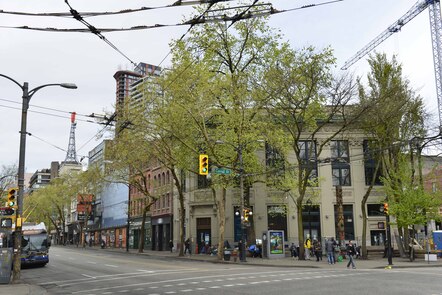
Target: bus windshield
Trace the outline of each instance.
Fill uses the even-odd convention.
[[[32,235],[23,235],[22,238],[22,251],[47,251],[47,235],[45,234],[34,234]]]

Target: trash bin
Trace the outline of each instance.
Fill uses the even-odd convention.
[[[223,253],[224,255],[224,261],[230,261],[231,255],[231,250],[229,249],[225,249]]]
[[[10,281],[12,265],[13,255],[13,249],[11,248],[0,248],[0,284],[8,284]]]

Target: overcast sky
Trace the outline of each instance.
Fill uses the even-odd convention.
[[[70,18],[35,17],[0,14],[0,74],[10,76],[21,84],[28,81],[31,88],[50,83],[75,83],[79,89],[73,90],[56,87],[48,87],[37,92],[32,98],[28,116],[28,132],[33,135],[27,137],[26,161],[26,172],[34,172],[38,169],[49,168],[51,161],[61,161],[65,160],[71,123],[69,112],[77,112],[76,146],[79,157],[85,155],[103,139],[96,136],[103,126],[85,121],[90,119],[83,115],[111,113],[114,109],[116,85],[113,76],[120,69],[133,69],[129,61],[93,34],[79,33],[42,32],[2,28],[1,26],[15,26],[73,28],[85,28],[82,24]],[[341,2],[273,15],[268,22],[272,27],[279,28],[291,45],[296,48],[313,45],[319,49],[331,45],[337,59],[337,73],[346,61],[365,45],[401,17],[415,4],[415,0],[346,0]],[[429,111],[437,117],[437,107],[428,8],[378,47],[377,51],[384,52],[390,57],[397,54],[405,75],[424,100]],[[159,65],[169,51],[169,42],[181,36],[189,27],[181,26],[129,32],[107,33],[105,37],[133,61]],[[0,76],[0,165],[10,165],[18,162],[21,109],[21,88]],[[86,18],[94,27],[129,27],[139,25],[170,24],[181,23],[192,12],[192,7],[176,7],[121,15]],[[156,0],[146,1],[88,0],[69,0],[71,6],[79,12],[92,11],[111,11],[168,5],[176,1]],[[69,12],[64,0],[44,0],[32,1],[0,0],[0,10],[38,13],[47,12]],[[326,0],[297,1],[293,0],[272,0],[273,8],[280,10],[295,8],[308,4],[318,4]],[[349,69],[359,76],[366,76],[368,69],[365,57]],[[166,67],[170,60],[166,59],[161,66]]]

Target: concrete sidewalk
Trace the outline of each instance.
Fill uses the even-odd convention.
[[[0,295],[44,295],[48,294],[45,289],[42,288],[36,285],[22,284],[11,284],[7,285],[1,284],[0,287]]]
[[[144,255],[162,257],[169,257],[179,259],[183,259],[199,261],[205,261],[215,263],[237,264],[248,265],[284,267],[315,268],[333,269],[334,268],[346,268],[348,260],[344,260],[333,265],[328,264],[326,257],[321,261],[316,262],[316,258],[311,260],[300,260],[287,257],[276,259],[246,257],[246,262],[240,262],[238,258],[231,257],[229,261],[219,260],[216,256],[206,255],[205,254],[187,255],[183,257],[179,257],[177,253],[153,251],[148,250],[141,254],[135,252],[134,255]],[[400,258],[394,257],[392,268],[404,268],[427,267],[442,267],[442,259],[432,262],[425,261],[422,259],[417,259],[413,262],[410,262],[408,258]],[[356,267],[360,269],[376,269],[385,268],[389,265],[387,259],[371,259],[365,260],[359,259],[355,259]]]
[[[203,261],[213,263],[233,264],[282,267],[317,268],[331,269],[338,268],[346,268],[348,260],[344,260],[333,265],[328,264],[326,257],[323,257],[322,261],[317,262],[315,258],[311,260],[300,260],[287,257],[276,259],[246,257],[246,262],[240,262],[239,259],[231,256],[229,261],[220,260],[215,256],[204,254],[195,254],[182,256],[180,257],[177,252],[144,250],[144,252],[139,254],[137,250],[131,249],[127,253],[125,249],[111,248],[102,249],[98,247],[86,247],[85,250],[89,250],[106,251],[126,253],[130,255],[141,255],[162,258],[199,261]],[[405,268],[428,267],[442,267],[442,259],[438,257],[437,261],[428,262],[423,259],[417,259],[411,263],[408,258],[393,257],[393,264],[390,268]],[[364,260],[360,259],[355,259],[355,264],[358,269],[382,269],[388,267],[388,262],[386,258],[376,258]]]

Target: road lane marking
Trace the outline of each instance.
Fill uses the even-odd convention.
[[[97,262],[87,261],[88,264],[95,264],[93,265],[97,264]]]
[[[115,286],[100,288],[85,290],[75,291],[71,294],[77,294],[86,293],[90,294],[92,292],[125,288],[128,288],[138,286],[143,286],[157,284],[171,283],[175,283],[179,281],[186,281],[198,279],[202,280],[208,283],[213,282],[213,280],[204,280],[209,278],[230,277],[237,275],[237,274],[234,273],[230,274],[216,274],[208,276],[190,277],[178,279],[172,279],[160,281],[135,283],[131,284]],[[278,273],[285,273],[289,275],[297,275],[299,274],[292,270],[286,270],[282,271],[276,271]],[[333,271],[329,270],[325,270],[324,273],[337,272],[340,270]],[[198,270],[192,269],[186,272],[201,272]],[[105,280],[96,280],[94,281],[90,281],[90,283],[94,283]],[[304,272],[304,274],[317,273],[321,273],[319,272]],[[352,275],[345,271],[345,274],[342,274],[343,276]],[[145,274],[142,276],[151,276],[155,274]],[[276,273],[274,271],[270,271],[266,273]],[[293,278],[283,279],[286,280],[293,280]],[[126,278],[132,278],[136,276],[129,276]],[[58,287],[64,287],[62,284]],[[242,278],[246,279],[249,277],[244,277]],[[111,278],[111,280],[115,280],[115,278]],[[219,288],[219,286],[215,286],[213,287]],[[122,279],[120,276],[118,279]],[[181,272],[182,270],[177,271]]]
[[[119,267],[115,265],[105,264],[105,266],[116,268]]]
[[[137,271],[149,273],[153,273],[155,272],[151,270],[147,270],[139,269]]]
[[[110,277],[110,280],[119,279],[125,279],[134,277],[145,276],[151,276],[167,274],[169,273],[172,274],[183,271],[181,270],[165,270],[164,272],[152,273],[154,274],[143,272],[135,272],[115,274],[107,275],[95,276],[95,281],[94,281],[90,279],[78,279],[59,281],[55,281],[45,282],[38,284],[38,285],[42,286],[52,284],[65,284],[60,286],[66,286],[78,284],[90,283],[94,283],[98,280],[105,280]],[[198,270],[190,269],[186,269],[186,271],[196,271]]]
[[[85,274],[81,274],[84,276],[88,278],[90,278],[95,279],[96,277]]]
[[[187,289],[183,290],[180,290],[180,292],[191,292],[194,290],[192,289]]]

